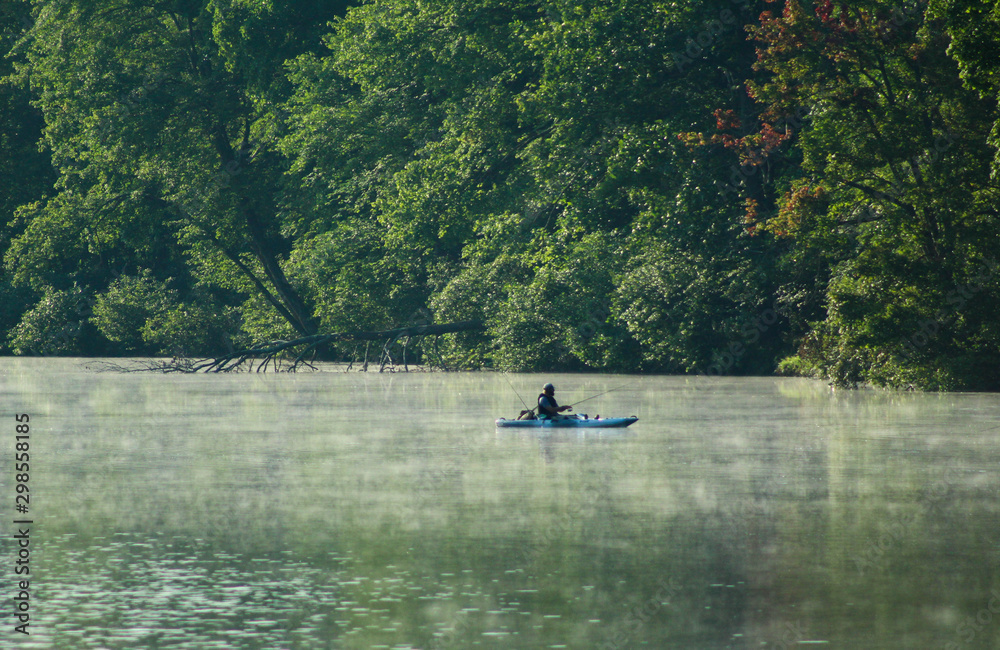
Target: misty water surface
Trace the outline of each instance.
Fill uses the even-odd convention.
[[[6,429],[2,453],[12,457],[14,412],[32,415],[32,636],[14,635],[8,616],[0,639],[28,648],[786,648],[1000,648],[1000,532],[998,506],[1000,399],[997,395],[833,392],[821,382],[785,379],[509,375],[510,382],[530,402],[545,381],[554,381],[563,404],[624,385],[577,408],[592,415],[639,415],[630,430],[525,432],[495,429],[494,418],[515,416],[522,406],[503,376],[490,373],[342,373],[188,375],[97,373],[79,360],[2,359],[0,385]],[[2,475],[4,576],[12,575],[13,478],[6,469]]]

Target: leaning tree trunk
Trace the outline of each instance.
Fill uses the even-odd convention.
[[[317,335],[318,328],[302,298],[290,283],[281,266],[274,236],[269,234],[259,212],[244,192],[253,168],[248,156],[250,148],[250,119],[247,118],[243,134],[243,141],[238,150],[232,146],[226,125],[218,122],[214,124],[214,146],[221,160],[220,173],[224,185],[235,195],[235,205],[245,224],[250,251],[263,270],[268,286],[240,261],[238,252],[226,254],[248,276],[277,311],[302,336]]]
[[[277,254],[273,249],[261,223],[252,208],[243,208],[252,251],[263,267],[264,271],[288,315],[290,322],[299,334],[307,336],[317,335],[317,328],[298,292],[292,287],[279,263]]]

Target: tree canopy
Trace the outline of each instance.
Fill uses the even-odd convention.
[[[281,339],[462,321],[483,322],[483,329],[448,334],[434,356],[461,368],[734,374],[786,372],[826,377],[841,385],[864,383],[939,389],[1000,389],[1000,279],[996,261],[1000,18],[992,4],[974,0],[832,2],[741,0],[678,1],[378,0],[363,2],[264,0],[37,0],[0,3],[4,120],[0,151],[2,349],[19,354],[210,355]],[[356,344],[341,341],[331,353],[350,357]]]

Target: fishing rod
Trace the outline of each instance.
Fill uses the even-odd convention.
[[[586,401],[590,400],[608,393],[612,392],[628,387],[629,384],[625,384],[605,391],[601,393],[597,394],[574,403],[566,406],[571,407]]]
[[[505,380],[511,388],[512,390],[521,402],[524,407],[524,409],[533,414],[534,410],[533,408],[529,408],[525,402],[521,397],[507,377],[505,373],[501,373]]]

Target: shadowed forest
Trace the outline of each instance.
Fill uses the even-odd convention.
[[[844,387],[861,384],[936,390],[1000,390],[1000,8],[983,0],[820,2],[600,0],[377,0],[363,4],[315,0],[0,0],[0,254],[0,354],[207,357],[276,340],[479,320],[481,329],[412,343],[412,359],[464,368],[727,375],[780,373],[822,377]],[[366,344],[334,342],[328,358],[356,359]]]

